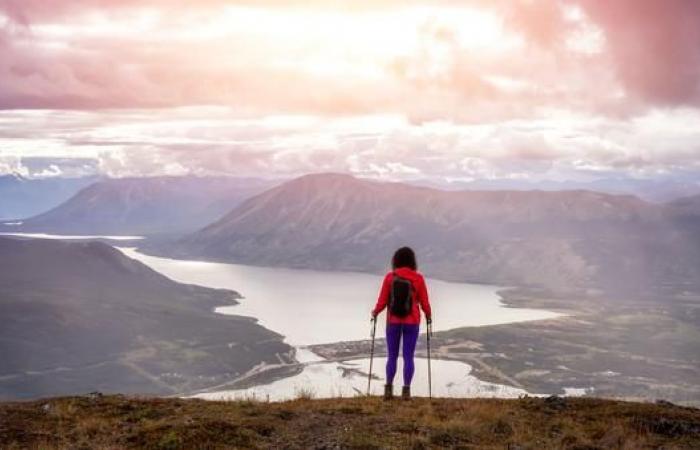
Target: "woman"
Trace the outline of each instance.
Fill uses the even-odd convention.
[[[397,364],[400,341],[403,340],[402,352],[403,360],[403,380],[402,399],[410,400],[410,386],[415,369],[414,362],[414,354],[419,332],[420,316],[419,305],[426,317],[427,322],[431,324],[431,309],[424,277],[417,271],[416,257],[413,250],[408,247],[402,247],[396,251],[392,259],[392,271],[385,276],[376,305],[372,312],[373,320],[387,306],[387,316],[386,335],[387,349],[386,382],[384,396],[385,401],[393,398],[393,382],[397,369]],[[407,280],[410,282],[410,304],[404,313],[398,315],[391,312],[398,309],[391,306],[392,287],[395,278],[400,282]]]

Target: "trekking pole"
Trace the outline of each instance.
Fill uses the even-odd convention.
[[[372,324],[371,335],[371,342],[370,359],[368,379],[367,388],[367,396],[371,395],[370,394],[370,387],[372,374],[373,358],[375,341],[376,325],[376,316],[371,319]]]
[[[429,395],[429,399],[432,399],[432,393],[431,370],[431,355],[430,342],[432,331],[432,321],[427,321],[427,349],[428,371],[428,381]]]

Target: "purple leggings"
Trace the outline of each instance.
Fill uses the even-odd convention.
[[[393,384],[397,369],[397,364],[400,340],[403,336],[403,346],[402,350],[403,362],[403,376],[404,386],[410,386],[415,371],[414,360],[414,354],[419,332],[419,324],[387,324],[386,329],[387,352],[388,352],[386,371],[386,384]]]

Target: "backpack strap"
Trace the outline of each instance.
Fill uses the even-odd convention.
[[[390,292],[389,301],[387,305],[387,311],[386,318],[387,324],[390,324],[389,320],[391,313],[391,309],[394,303],[394,285],[393,285],[395,281],[398,276],[395,270],[392,270],[392,276]]]

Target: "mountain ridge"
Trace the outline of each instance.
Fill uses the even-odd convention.
[[[13,231],[77,234],[142,234],[183,233],[195,230],[216,219],[246,198],[270,187],[275,182],[259,179],[224,177],[189,177],[158,177],[109,179],[87,186],[65,202],[48,211],[27,219],[18,227],[13,227]]]
[[[0,220],[21,220],[43,212],[54,207],[67,200],[81,189],[99,180],[96,176],[79,177],[28,178],[16,173],[6,175],[0,175]]]
[[[649,203],[631,195],[617,195],[588,191],[445,191],[424,187],[359,179],[343,174],[311,174],[289,181],[249,199],[215,222],[177,242],[169,253],[177,257],[301,268],[380,272],[385,270],[389,255],[399,246],[409,244],[417,250],[421,267],[430,275],[449,280],[511,285],[542,285],[560,288],[589,286],[613,288],[621,280],[628,286],[644,280],[658,280],[662,272],[681,278],[689,273],[672,258],[672,266],[660,267],[653,259],[654,252],[665,251],[694,262],[698,255],[687,252],[686,239],[692,239],[692,229],[680,228],[666,206]]]
[[[413,184],[432,186],[453,190],[543,190],[547,191],[574,190],[582,189],[613,194],[631,194],[650,202],[659,203],[664,203],[688,196],[700,194],[700,184],[690,176],[679,180],[666,178],[654,179],[614,178],[603,178],[586,181],[579,181],[570,179],[561,181],[547,180],[495,179],[478,179],[471,181],[432,182],[425,180],[411,180],[406,182]]]

